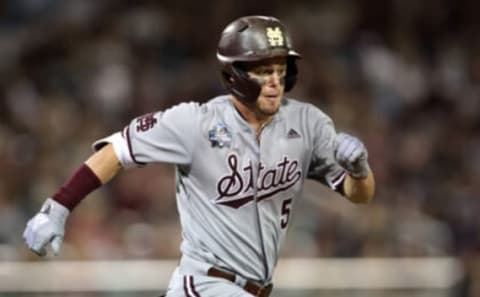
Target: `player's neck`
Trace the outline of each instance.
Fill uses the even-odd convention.
[[[235,107],[239,113],[250,125],[257,133],[257,135],[260,133],[261,129],[273,119],[273,115],[266,115],[261,113],[256,110],[254,105],[250,105],[234,97],[232,100]]]

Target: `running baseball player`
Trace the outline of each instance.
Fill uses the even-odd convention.
[[[59,253],[64,235],[64,226],[69,214],[85,196],[111,179],[122,169],[158,162],[168,162],[176,165],[176,187],[177,203],[182,229],[181,258],[178,266],[171,278],[166,297],[270,296],[272,288],[272,277],[290,221],[291,211],[300,195],[305,178],[313,178],[356,203],[365,203],[371,200],[374,192],[374,179],[367,160],[367,150],[359,139],[344,133],[336,133],[331,119],[315,106],[283,96],[295,86],[297,71],[296,62],[301,56],[293,50],[290,38],[281,22],[277,18],[262,16],[247,16],[235,20],[224,29],[219,42],[217,54],[223,82],[230,94],[216,97],[204,104],[183,103],[166,110],[147,114],[135,119],[121,131],[94,143],[95,152],[52,197],[46,200],[38,213],[28,222],[23,236],[30,249],[40,255],[45,255],[49,244],[55,254]]]

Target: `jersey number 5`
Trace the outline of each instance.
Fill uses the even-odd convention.
[[[281,208],[282,217],[280,222],[281,224],[281,228],[284,229],[287,227],[289,221],[291,210],[292,197],[287,199],[285,199],[282,204],[282,210]]]

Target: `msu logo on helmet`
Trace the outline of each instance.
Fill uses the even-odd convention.
[[[271,28],[273,27],[267,27],[266,30],[266,35],[268,39],[267,39],[271,47],[279,46],[283,46],[284,44],[284,39],[282,31],[279,27]]]

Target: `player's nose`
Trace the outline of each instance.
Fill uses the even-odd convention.
[[[278,71],[274,71],[269,75],[267,79],[267,83],[274,86],[278,85],[282,85],[284,82],[284,76],[280,73]]]

